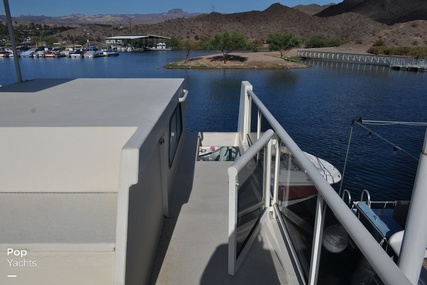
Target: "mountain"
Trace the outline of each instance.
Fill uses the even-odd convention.
[[[199,38],[205,36],[211,36],[216,33],[224,31],[238,31],[244,34],[251,39],[266,39],[270,33],[277,32],[293,33],[299,35],[304,39],[319,35],[339,39],[343,39],[362,40],[368,36],[374,35],[385,28],[386,25],[374,21],[363,15],[352,13],[327,18],[315,17],[295,9],[277,3],[272,5],[264,11],[253,11],[240,13],[226,14],[215,13],[207,14],[203,14],[195,17],[183,19],[175,19],[153,25],[144,25],[138,26],[139,31],[162,35],[167,35],[179,38]]]
[[[294,9],[305,13],[310,15],[314,15],[319,13],[329,7],[335,4],[333,3],[325,5],[312,4],[306,5],[298,5],[292,8]]]
[[[417,20],[427,20],[427,1],[423,0],[344,0],[343,2],[331,6],[316,14],[316,16],[323,17],[329,17],[351,12],[360,14],[368,17],[376,21],[390,25],[397,23],[399,23]]]
[[[64,16],[54,17],[43,16],[23,15],[17,17],[13,17],[13,20],[19,23],[41,23],[52,24],[50,23],[71,25],[74,24],[124,24],[129,25],[129,23],[133,24],[154,24],[177,18],[188,18],[200,15],[200,13],[190,13],[186,12],[181,9],[172,9],[165,13],[151,14],[101,14],[95,15],[73,14]]]
[[[277,3],[272,5],[263,11],[252,11],[239,13],[223,14],[213,12],[209,14],[190,14],[179,9],[175,9],[166,13],[146,15],[96,15],[92,16],[80,15],[71,15],[60,17],[26,16],[29,23],[43,23],[47,26],[68,23],[74,23],[65,25],[75,27],[56,35],[58,39],[72,42],[90,35],[90,40],[102,44],[106,36],[133,34],[155,34],[182,39],[186,38],[199,39],[212,36],[216,33],[227,31],[240,32],[252,40],[265,40],[270,33],[279,32],[291,33],[301,36],[303,40],[307,40],[314,36],[322,36],[364,45],[371,45],[376,42],[383,42],[388,45],[414,46],[427,44],[427,21],[419,20],[389,25],[376,21],[371,18],[385,12],[377,7],[377,3],[387,4],[388,13],[397,7],[390,3],[400,4],[400,0],[344,0],[344,2],[326,7],[321,13],[322,17],[309,15],[315,10],[322,9],[322,6],[310,5],[306,7],[301,6],[292,8]],[[419,11],[411,6],[419,0],[408,0],[407,4],[412,10],[405,15],[414,15]],[[19,23],[19,19],[25,16],[21,16],[13,19]],[[401,14],[394,12],[401,19]],[[326,12],[332,14],[326,17]],[[342,9],[338,14],[337,9]],[[0,15],[0,24],[2,20]]]

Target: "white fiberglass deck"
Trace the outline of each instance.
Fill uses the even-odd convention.
[[[0,88],[0,284],[42,284],[46,285],[63,284],[92,284],[96,285],[145,284],[148,279],[163,221],[161,183],[169,179],[169,172],[151,171],[160,169],[160,159],[168,149],[169,138],[163,145],[158,140],[168,134],[170,117],[184,99],[182,89],[183,79],[89,79],[33,80]]]
[[[227,169],[233,162],[207,161],[195,161],[194,176],[188,174],[193,172],[191,163],[185,163],[186,167],[182,168],[177,183],[181,189],[173,197],[174,204],[171,218],[167,219],[156,262],[152,275],[151,284],[294,284],[298,284],[292,266],[284,263],[285,270],[277,257],[270,240],[274,239],[272,234],[276,229],[275,222],[266,222],[256,240],[252,246],[247,257],[236,274],[232,276],[227,273],[228,227],[228,180]],[[216,138],[221,137],[227,137],[228,142],[215,142],[215,138],[205,134],[204,142],[208,142],[213,145],[233,145],[233,136],[229,134],[216,134]],[[185,151],[193,152],[196,147],[195,139],[188,138],[193,142],[187,142]]]

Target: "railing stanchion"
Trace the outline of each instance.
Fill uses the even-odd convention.
[[[312,248],[311,263],[309,275],[309,285],[313,285],[317,284],[318,274],[319,270],[321,253],[323,237],[323,230],[325,219],[325,211],[324,202],[322,196],[319,194],[317,198],[316,211],[314,230],[313,244]]]

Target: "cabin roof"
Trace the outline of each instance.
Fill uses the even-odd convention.
[[[141,79],[137,78],[127,79],[110,78],[106,79],[89,79],[45,79],[33,80],[6,86],[0,87],[0,127],[49,127],[72,126],[80,127],[93,126],[139,127],[147,124],[152,127],[172,100],[181,91],[183,79]]]

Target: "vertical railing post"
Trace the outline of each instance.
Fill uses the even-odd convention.
[[[271,204],[271,167],[272,159],[271,161],[272,153],[272,139],[270,139],[267,145],[267,149],[265,157],[265,181],[264,179],[265,184],[264,189],[265,187],[265,196],[264,194],[265,200],[265,206],[266,208],[270,208]]]
[[[238,132],[241,138],[242,143],[247,145],[248,141],[247,140],[247,135],[248,135],[250,131],[251,119],[251,100],[249,95],[248,94],[249,91],[252,91],[253,88],[251,84],[247,81],[243,81],[241,86],[240,101],[239,115],[238,124]]]
[[[257,141],[260,137],[261,135],[261,123],[262,117],[262,113],[258,108],[257,124]]]
[[[278,203],[279,176],[280,170],[280,159],[281,151],[280,146],[281,142],[280,139],[275,139],[273,145],[274,143],[275,151],[275,163],[274,172],[273,201],[273,205]],[[276,218],[276,214],[274,211],[274,218]]]
[[[411,282],[413,284],[418,284],[418,280],[420,275],[422,265],[427,244],[427,226],[425,222],[425,218],[427,215],[427,207],[424,205],[427,200],[427,131],[426,129],[423,148],[421,152],[410,205],[408,216],[399,259],[399,266],[402,271]]]
[[[317,284],[318,274],[319,270],[321,253],[323,236],[323,230],[325,217],[325,213],[324,202],[323,197],[319,194],[317,199],[315,221],[314,230],[312,250],[309,277],[309,285],[313,285]]]
[[[236,253],[237,249],[236,242],[236,237],[237,215],[238,207],[237,202],[238,180],[237,176],[238,172],[235,168],[230,167],[228,170],[229,180],[229,217],[228,238],[229,236],[228,244],[229,248],[228,253],[228,274],[234,275],[236,270],[236,259],[237,255]]]
[[[15,38],[13,29],[11,13],[10,14],[10,9],[9,5],[8,0],[4,0],[4,5],[6,17],[6,20],[9,32],[10,41],[11,41],[15,67],[16,71],[17,81],[18,83],[22,83],[22,78],[21,71],[19,63],[19,56],[17,50]]]

